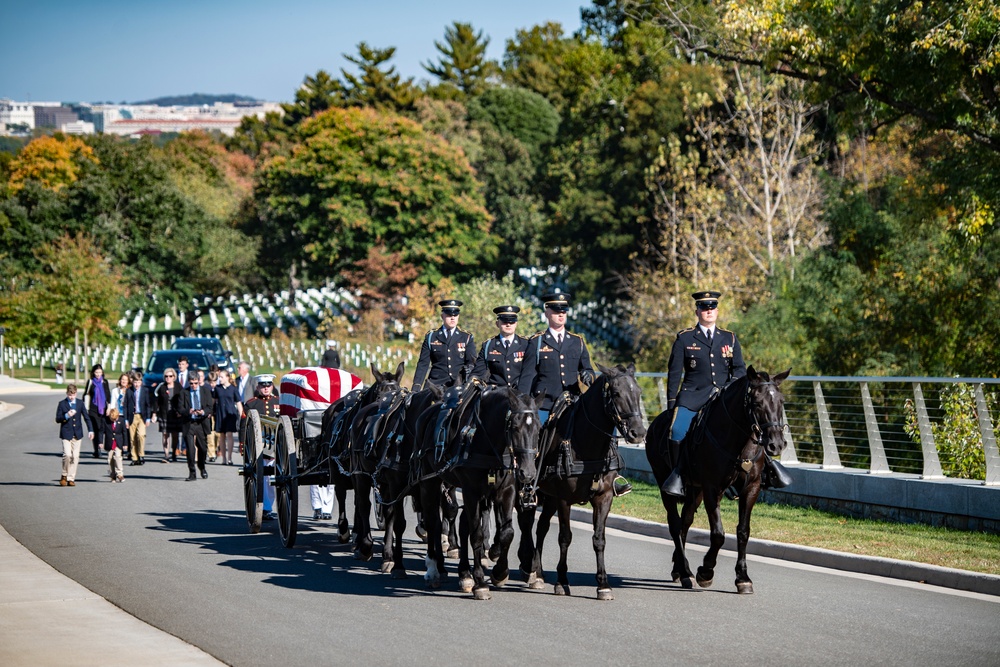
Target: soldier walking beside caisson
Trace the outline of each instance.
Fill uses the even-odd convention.
[[[673,460],[684,461],[680,454],[680,443],[689,430],[699,411],[718,393],[730,383],[747,375],[740,344],[734,333],[716,326],[720,292],[707,290],[693,293],[699,324],[678,333],[672,348],[668,364],[668,410],[674,410],[669,439],[670,455]],[[678,464],[660,488],[667,495],[683,498],[685,493],[682,477],[684,473],[682,462]],[[763,478],[767,478],[769,486],[781,488],[791,483],[788,474],[775,462],[768,458]]]

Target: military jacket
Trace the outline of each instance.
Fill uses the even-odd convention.
[[[733,332],[717,327],[710,344],[698,326],[678,332],[672,348],[668,364],[668,409],[679,405],[694,411],[700,410],[710,399],[714,388],[723,388],[731,382],[746,375],[746,367],[744,363],[740,344]]]
[[[467,373],[472,371],[476,360],[476,349],[472,334],[457,327],[450,339],[446,339],[443,327],[428,332],[424,337],[412,385],[413,392],[421,390],[426,380],[440,386],[450,386],[458,381],[461,370],[465,368]]]
[[[472,375],[486,381],[488,385],[507,386],[517,389],[523,366],[523,361],[529,340],[515,334],[509,346],[505,349],[502,337],[498,335],[486,341],[480,350]]]
[[[591,384],[595,376],[586,342],[581,336],[565,330],[562,345],[557,344],[550,331],[546,329],[528,339],[522,370],[518,383],[518,391],[536,398],[540,410],[550,410],[556,399],[565,391],[578,393],[580,380],[587,384]]]
[[[265,400],[263,396],[256,396],[245,403],[244,408],[244,415],[250,410],[257,410],[260,416],[273,417],[279,416],[280,412],[280,401],[278,396],[272,395]]]

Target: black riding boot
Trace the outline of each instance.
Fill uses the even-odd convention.
[[[766,455],[765,456],[765,465],[763,473],[761,477],[762,486],[764,489],[773,488],[783,488],[792,484],[794,480],[783,466],[777,461]]]
[[[661,491],[669,496],[680,498],[684,498],[686,494],[682,477],[683,473],[683,463],[679,455],[680,451],[680,441],[669,440],[668,443],[672,457],[678,462],[668,477],[661,486]]]

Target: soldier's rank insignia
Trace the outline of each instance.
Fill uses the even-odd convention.
[[[726,345],[722,347],[721,353],[723,358],[733,358],[733,351],[732,346]]]
[[[543,352],[554,352],[553,348],[547,345],[545,345],[538,351]]]

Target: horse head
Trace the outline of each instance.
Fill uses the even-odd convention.
[[[540,427],[540,422],[536,405],[533,398],[529,396],[523,396],[513,389],[507,388],[509,405],[506,422],[506,433],[514,455],[514,462],[516,478],[521,485],[531,484],[537,475],[536,461]]]
[[[395,372],[382,372],[378,370],[373,361],[370,367],[375,381],[374,386],[376,395],[380,397],[390,392],[395,392],[399,390],[405,364],[402,362],[399,363]]]
[[[614,423],[620,434],[631,444],[639,444],[644,441],[646,430],[643,424],[641,400],[641,390],[635,378],[635,367],[633,362],[627,367],[619,364],[616,368],[607,368],[597,364],[605,383],[603,390],[604,405],[607,415]]]
[[[782,381],[786,379],[790,373],[790,369],[771,377],[765,372],[757,372],[751,364],[747,371],[748,387],[745,399],[748,417],[751,423],[751,438],[764,449],[769,456],[778,456],[786,446],[784,435],[783,407],[784,397],[779,387]]]

